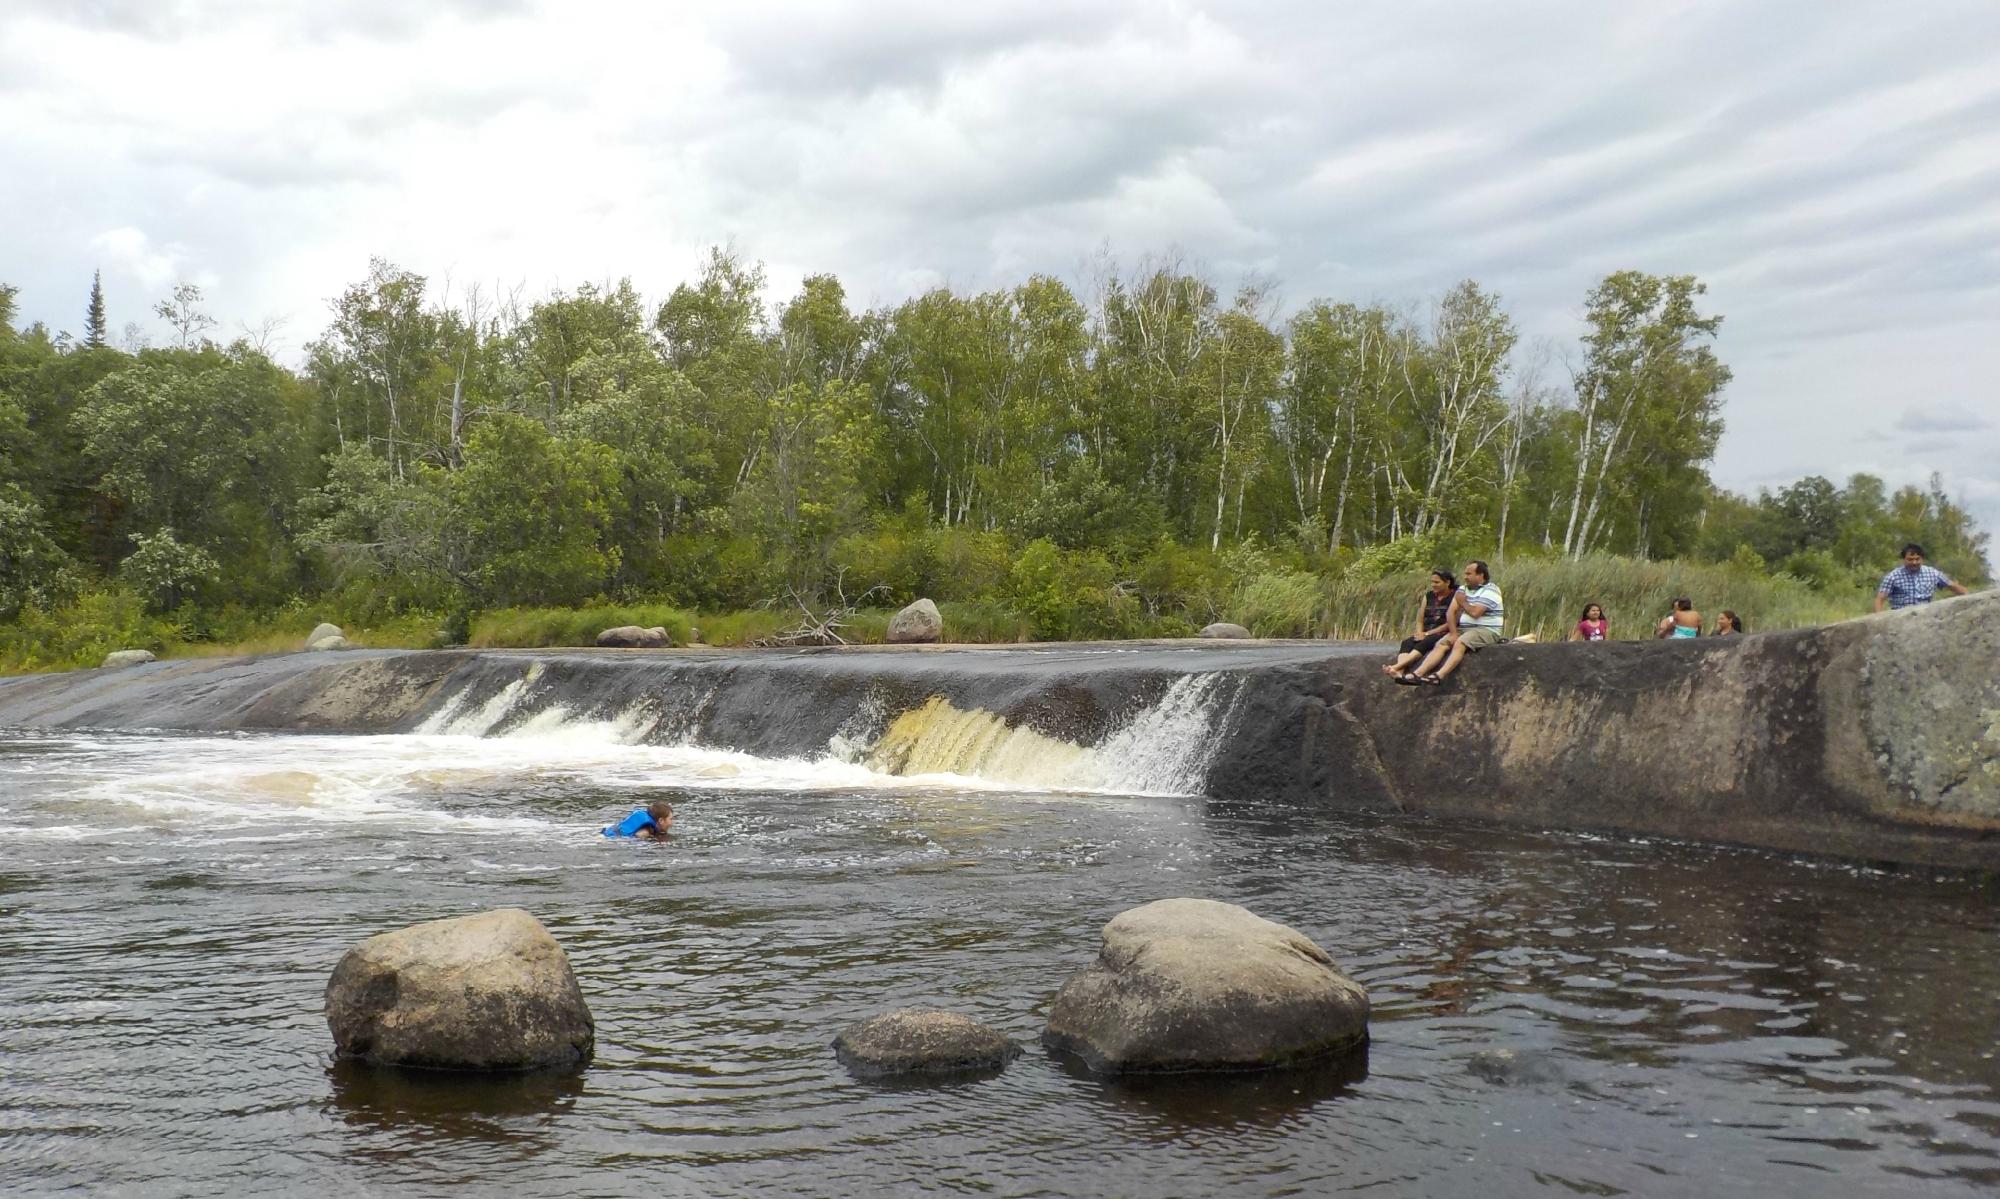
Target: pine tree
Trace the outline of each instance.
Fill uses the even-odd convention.
[[[87,314],[84,344],[87,348],[102,348],[106,345],[107,321],[105,302],[101,284],[101,270],[94,273]]]

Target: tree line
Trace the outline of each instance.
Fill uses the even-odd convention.
[[[883,583],[890,595],[1057,603],[1073,592],[1198,621],[1219,574],[1334,577],[1360,563],[1464,555],[1689,557],[1790,573],[1824,587],[1854,587],[1906,537],[1923,539],[1946,568],[1983,580],[1985,536],[1938,485],[1889,493],[1878,479],[1808,480],[1752,500],[1718,491],[1708,477],[1730,373],[1715,351],[1721,323],[1695,277],[1614,272],[1588,291],[1576,345],[1530,352],[1498,297],[1470,280],[1412,307],[1318,300],[1282,314],[1268,285],[1225,291],[1175,260],[1104,272],[1080,289],[1047,275],[976,295],[940,288],[892,306],[856,311],[836,277],[818,274],[770,307],[762,268],[720,248],[657,305],[625,281],[535,297],[444,286],[380,260],[331,301],[331,320],[294,367],[278,364],[250,337],[219,343],[199,289],[184,283],[153,309],[175,333],[171,346],[108,345],[102,281],[93,279],[81,338],[15,322],[15,291],[0,286],[0,620],[104,586],[130,588],[159,611],[337,595],[348,608],[444,610],[641,597],[712,610]]]

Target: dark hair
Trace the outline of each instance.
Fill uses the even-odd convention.
[[[1472,560],[1468,563],[1468,567],[1475,568],[1486,581],[1490,583],[1492,578],[1491,572],[1486,562],[1479,560]]]
[[[1438,568],[1430,572],[1433,577],[1438,578],[1445,582],[1448,587],[1456,588],[1457,582],[1456,578],[1452,572],[1443,568]]]
[[[1729,620],[1731,630],[1737,633],[1746,633],[1747,629],[1740,617],[1732,610],[1722,610],[1719,615]]]
[[[1600,619],[1603,619],[1602,612],[1602,606],[1600,603],[1592,602],[1586,604],[1579,618],[1579,622],[1588,620],[1590,611],[1594,608],[1599,610],[1600,614]]]
[[[1927,556],[1922,546],[1916,543],[1912,542],[1904,545],[1899,554],[1899,557],[1908,555],[1914,553],[1921,557]]]
[[[1693,605],[1691,599],[1684,597],[1677,597],[1672,602],[1673,608],[1678,611],[1685,611],[1692,610]]]

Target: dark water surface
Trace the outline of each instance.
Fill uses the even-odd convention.
[[[1043,793],[879,778],[857,768],[620,745],[586,729],[496,739],[0,735],[0,1195],[501,1194],[526,1195],[986,1194],[1282,1195],[1361,1190],[1388,1195],[1972,1195],[2000,1190],[2000,887],[1961,877],[1804,863],[1739,852],[1210,804],[1192,798]],[[1069,1071],[1034,1045],[1052,992],[1095,954],[1099,926],[1128,905],[1179,894],[1233,900],[1315,937],[1374,997],[1373,1044],[1363,1058],[1272,1077],[1108,1084]],[[325,979],[343,948],[378,930],[504,904],[533,910],[566,946],[598,1023],[597,1062],[581,1077],[481,1083],[335,1067],[320,1004]],[[828,1046],[845,1023],[907,1003],[938,1003],[986,1019],[1030,1047],[1004,1075],[943,1086],[889,1087],[849,1079]],[[606,842],[595,828],[660,792],[683,807],[674,845]],[[1495,1079],[1472,1069],[1475,1053],[1520,1050],[1523,1077]]]

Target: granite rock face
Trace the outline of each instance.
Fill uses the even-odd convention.
[[[1079,1055],[1092,1069],[1107,1073],[1234,1071],[1284,1066],[1351,1049],[1366,1042],[1369,1002],[1363,987],[1341,974],[1325,951],[1304,935],[1229,903],[1185,898],[1159,901],[1126,911],[1105,925],[1098,962],[1066,983],[1053,1002],[1043,1040],[1052,1048]]]
[[[897,612],[889,623],[885,639],[892,644],[937,643],[943,638],[943,619],[935,603],[927,598],[921,598]]]
[[[327,984],[324,1009],[338,1054],[377,1064],[460,1071],[503,1071],[579,1067],[590,1060],[594,1047],[594,1023],[562,948],[532,915],[518,909],[499,909],[470,916],[429,922],[372,937],[344,954]]]
[[[341,640],[344,646],[344,632],[339,626],[329,623],[321,622],[307,635],[302,647],[308,650],[324,648],[321,643],[330,640]]]
[[[855,1074],[866,1077],[949,1074],[1000,1070],[1020,1054],[1020,1047],[1007,1037],[964,1015],[938,1009],[896,1009],[844,1029],[833,1043],[838,1059]]]
[[[109,652],[101,663],[101,668],[116,668],[133,666],[154,662],[157,657],[150,651],[139,648]]]

